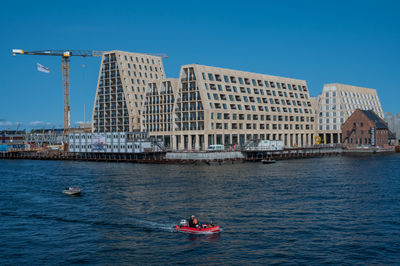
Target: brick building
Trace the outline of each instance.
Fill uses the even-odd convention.
[[[342,127],[343,141],[344,147],[350,148],[355,147],[378,147],[387,148],[389,145],[389,140],[393,134],[389,130],[387,123],[379,116],[375,112],[371,110],[364,110],[356,109],[350,117],[343,123]]]

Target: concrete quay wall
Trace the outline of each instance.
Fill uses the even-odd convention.
[[[137,153],[86,153],[56,152],[0,152],[0,159],[18,159],[41,160],[64,160],[87,161],[120,162],[147,163],[159,163],[163,164],[167,163],[172,164],[201,163],[211,164],[215,162],[219,164],[225,162],[229,163],[251,161],[260,161],[263,159],[273,159],[280,160],[328,156],[341,154],[342,150],[338,147],[319,147],[317,148],[302,148],[267,151],[263,150],[257,151],[253,150],[249,151],[198,152],[159,152]]]
[[[233,152],[168,152],[166,155],[165,159],[170,160],[226,160],[239,159],[243,159],[245,158],[243,154],[239,151],[235,151]]]

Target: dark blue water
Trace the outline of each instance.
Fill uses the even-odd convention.
[[[107,163],[48,161],[0,161],[0,264],[170,264],[183,263],[206,264],[259,264],[289,263],[320,264],[325,263],[344,264],[400,264],[400,155],[396,154],[387,156],[337,157],[284,161],[271,165],[252,163],[216,166],[198,165],[151,165],[123,163]],[[204,222],[212,220],[223,228],[223,232],[217,235],[206,235],[196,236],[174,232],[169,228],[194,213]],[[84,190],[82,197],[71,197],[60,193],[68,185],[80,185]]]

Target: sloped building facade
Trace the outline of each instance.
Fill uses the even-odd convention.
[[[314,144],[315,122],[315,102],[310,96],[306,82],[301,80],[208,66],[195,64],[181,66],[179,79],[166,79],[161,58],[156,56],[118,51],[110,51],[103,55],[93,111],[92,122],[93,133],[112,132],[148,132],[152,136],[162,139],[167,147],[174,150],[206,150],[210,145],[221,144],[228,148],[235,148],[253,140],[281,140],[286,147],[302,147]]]
[[[318,133],[322,140],[322,142],[327,144],[332,143],[342,143],[342,133],[341,126],[352,114],[356,109],[367,110],[372,110],[383,119],[383,112],[379,98],[375,89],[361,87],[334,83],[332,84],[325,84],[322,92],[317,99],[317,127]]]
[[[160,81],[165,78],[165,75],[161,57],[137,53],[131,53],[119,51],[111,51],[103,54],[100,70],[92,117],[92,124],[93,132],[126,132],[141,131],[141,115],[146,88],[150,82]]]
[[[170,87],[175,99],[173,113],[166,112],[173,120],[173,125],[167,129],[156,128],[147,121],[161,118],[164,113],[157,118],[152,117],[147,108],[152,106],[154,101],[153,97],[146,98],[144,117],[146,124],[145,129],[149,131],[150,135],[161,136],[168,139],[166,145],[173,149],[180,150],[203,150],[213,144],[222,144],[228,147],[234,147],[242,145],[247,141],[256,139],[263,140],[282,140],[286,147],[306,146],[313,144],[315,117],[306,82],[302,80],[293,79],[194,64],[182,66],[180,73],[179,81]],[[154,93],[154,88],[149,88],[149,93]],[[160,106],[159,110],[166,110]]]

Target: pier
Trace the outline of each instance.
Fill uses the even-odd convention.
[[[248,162],[256,162],[265,159],[284,160],[328,156],[333,156],[341,154],[342,150],[340,146],[329,146],[327,147],[319,147],[297,148],[278,150],[253,150],[209,152],[160,151],[137,153],[76,153],[60,151],[16,151],[0,152],[0,159],[15,159],[38,160],[59,160],[82,161],[109,162],[124,162],[143,163],[174,164],[196,164],[200,163],[213,164]]]
[[[294,148],[281,150],[271,151],[245,151],[244,153],[246,157],[246,161],[260,161],[264,159],[282,160],[293,159],[307,158],[327,156],[335,156],[341,154],[342,150],[340,146],[336,144],[336,146],[319,147],[299,148]]]

